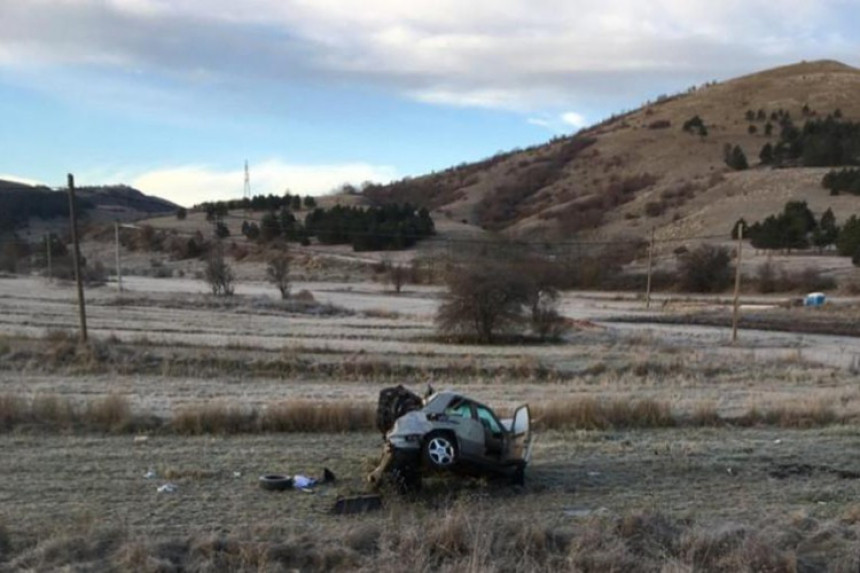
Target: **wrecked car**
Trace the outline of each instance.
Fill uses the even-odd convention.
[[[401,386],[381,391],[378,408],[377,423],[385,438],[385,450],[380,465],[368,476],[369,482],[380,483],[387,475],[402,492],[420,488],[422,475],[428,472],[450,472],[475,475],[506,476],[515,484],[523,485],[525,468],[529,461],[531,448],[530,413],[527,405],[519,406],[511,419],[501,419],[489,407],[463,395],[448,391],[431,393],[423,400]]]

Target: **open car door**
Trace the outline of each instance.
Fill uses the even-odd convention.
[[[528,464],[530,458],[532,439],[530,427],[530,412],[527,405],[522,405],[515,411],[511,427],[511,431],[513,439],[511,450],[510,460],[522,460]]]

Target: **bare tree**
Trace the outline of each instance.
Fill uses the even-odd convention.
[[[461,265],[449,274],[447,282],[448,290],[438,311],[436,319],[437,325],[442,332],[473,334],[481,343],[492,343],[498,333],[521,325],[525,318],[524,307],[529,301],[529,280],[520,273],[514,272],[511,267],[497,262],[484,260]]]
[[[400,293],[404,284],[407,282],[408,274],[408,270],[405,266],[398,264],[389,266],[388,271],[388,280],[394,288],[396,293]]]
[[[282,299],[289,298],[291,285],[289,276],[291,259],[289,253],[285,250],[278,253],[268,261],[266,272],[268,280],[274,284],[280,292]]]
[[[204,279],[212,291],[213,295],[220,296],[232,296],[234,293],[234,283],[235,277],[232,270],[225,260],[222,247],[219,243],[213,250],[208,258],[204,272]]]

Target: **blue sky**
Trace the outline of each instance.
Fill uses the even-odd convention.
[[[860,66],[860,5],[852,0],[722,0],[601,0],[402,0],[0,0],[0,176],[61,186],[68,171],[82,184],[127,183],[182,204],[241,196],[244,160],[250,161],[253,192],[323,194],[346,182],[387,181],[486,157],[498,151],[540,143],[666,93],[714,79],[722,79],[796,61],[828,58]]]

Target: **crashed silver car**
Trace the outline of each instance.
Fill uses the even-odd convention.
[[[449,471],[457,473],[508,476],[514,484],[523,484],[525,468],[529,461],[531,448],[530,415],[527,405],[519,406],[511,419],[501,419],[488,407],[463,395],[448,391],[433,393],[423,400],[401,387],[384,390],[380,395],[378,422],[385,436],[385,451],[381,463],[368,477],[371,482],[378,483],[388,474],[400,490],[413,490],[420,486],[422,474],[429,471]]]

